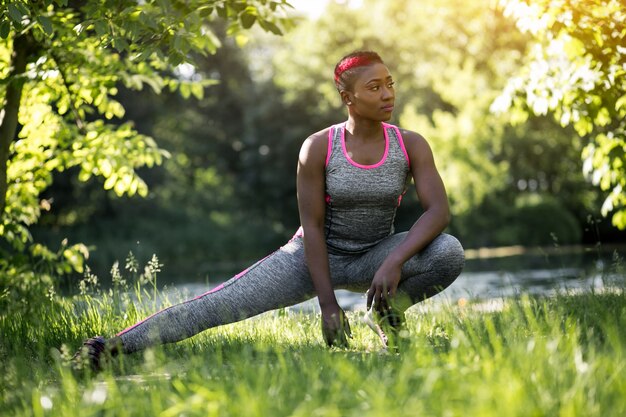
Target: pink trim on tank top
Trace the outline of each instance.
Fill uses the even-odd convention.
[[[406,188],[399,196],[398,198],[397,207],[400,207],[402,200],[407,191]]]
[[[388,155],[389,147],[389,140],[386,128],[383,129],[385,140],[385,150],[383,155],[381,159],[378,163],[371,165],[366,165],[360,164],[351,159],[351,158],[348,154],[345,142],[345,135],[346,129],[344,124],[341,137],[341,142],[343,153],[347,160],[350,164],[359,168],[366,169],[373,169],[381,166],[386,160]]]
[[[335,126],[331,126],[329,130],[328,139],[327,149],[327,153],[325,163],[325,167],[327,167],[330,160],[331,155],[332,151],[332,141],[333,139]]]
[[[410,159],[407,152],[402,135],[398,127],[396,126],[385,123],[382,125],[386,128],[393,128],[396,132],[401,149],[404,154],[408,164],[410,169]]]

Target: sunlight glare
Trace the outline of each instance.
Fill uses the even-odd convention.
[[[300,12],[312,19],[316,19],[320,17],[324,12],[329,1],[330,0],[290,0],[289,3],[294,7],[295,11]],[[363,0],[345,0],[336,2],[343,3],[354,9],[358,8],[362,6]]]

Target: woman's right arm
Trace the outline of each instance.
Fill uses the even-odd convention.
[[[305,256],[313,284],[317,294],[322,314],[322,328],[327,344],[340,344],[345,345],[347,341],[346,336],[350,336],[349,324],[343,312],[338,303],[331,283],[327,249],[324,233],[325,209],[325,164],[327,149],[327,130],[311,135],[303,144],[299,156],[297,175],[297,192],[299,213],[303,233]]]

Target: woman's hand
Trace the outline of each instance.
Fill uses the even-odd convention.
[[[322,308],[322,319],[321,324],[323,337],[328,345],[331,346],[348,347],[348,338],[352,338],[350,326],[347,318],[344,312],[338,304],[336,304]]]
[[[367,292],[367,309],[369,310],[373,305],[375,310],[384,315],[391,306],[392,300],[396,293],[397,288],[400,281],[401,275],[402,264],[393,262],[384,262],[377,271]]]

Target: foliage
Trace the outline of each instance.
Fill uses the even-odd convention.
[[[550,111],[563,126],[572,125],[580,136],[589,140],[582,153],[585,172],[593,183],[609,193],[602,207],[603,215],[612,214],[613,225],[626,230],[626,47],[626,14],[623,0],[607,0],[591,2],[580,0],[554,2],[546,0],[529,2],[521,0],[501,0],[506,13],[515,19],[520,30],[531,34],[534,39],[529,59],[516,76],[509,81],[501,96],[493,104],[493,110],[498,111],[512,110],[512,122],[524,121],[528,113],[544,115]]]
[[[570,245],[577,244],[581,241],[582,231],[578,220],[562,202],[550,194],[542,193],[525,193],[519,194],[511,201],[506,200],[510,197],[500,193],[496,193],[486,197],[475,210],[483,213],[482,217],[471,213],[462,215],[460,220],[454,224],[453,233],[464,236],[463,243],[465,247],[508,246],[518,245],[521,241],[527,246],[538,246],[549,247],[558,244]],[[497,228],[493,226],[493,218],[497,218],[500,223]]]
[[[30,311],[37,310],[37,304],[33,302],[33,298],[54,298],[58,289],[58,277],[74,271],[83,271],[89,254],[86,246],[82,244],[69,245],[65,239],[56,251],[38,243],[29,246],[29,250],[0,258],[0,311],[14,311],[21,310]]]
[[[137,168],[159,165],[170,153],[158,147],[153,138],[139,133],[131,121],[121,122],[126,110],[116,98],[120,87],[139,90],[148,85],[157,94],[166,89],[179,91],[183,97],[203,97],[205,88],[217,82],[210,78],[185,79],[180,72],[182,64],[194,63],[197,58],[214,53],[220,45],[209,24],[218,18],[228,23],[228,35],[243,37],[243,31],[256,23],[265,30],[278,34],[289,23],[281,14],[287,1],[247,0],[182,1],[178,0],[130,1],[91,1],[44,0],[36,2],[4,1],[0,6],[0,73],[4,81],[0,86],[0,95],[4,107],[0,122],[0,212],[0,237],[17,252],[23,252],[32,241],[29,228],[38,221],[42,211],[48,210],[55,204],[54,199],[41,199],[41,194],[52,184],[54,171],[78,170],[79,181],[87,181],[94,177],[102,178],[104,190],[111,190],[118,196],[147,195],[147,185],[138,173]],[[85,252],[85,247],[69,249],[78,257]]]
[[[159,252],[167,266],[163,276],[185,277],[189,280],[221,279],[248,266],[250,260],[264,256],[281,244],[297,227],[294,182],[283,179],[295,176],[294,161],[297,156],[298,137],[288,144],[293,128],[284,124],[286,110],[278,101],[279,94],[269,86],[264,91],[252,81],[248,65],[248,57],[227,34],[226,25],[211,25],[222,46],[215,54],[196,59],[193,76],[220,79],[201,100],[195,97],[185,100],[178,94],[166,91],[159,95],[150,90],[138,92],[122,88],[117,96],[127,110],[124,119],[133,120],[137,129],[152,137],[173,155],[160,166],[142,172],[142,177],[151,188],[147,199],[118,198],[98,190],[99,184],[79,182],[71,172],[55,173],[55,182],[42,197],[47,199],[54,198],[56,203],[33,231],[35,239],[51,243],[63,235],[97,248],[91,252],[90,267],[99,273],[106,271],[109,265],[132,248],[141,258]],[[257,116],[267,111],[273,112],[266,117]],[[90,222],[91,218],[99,218],[97,224]],[[254,39],[261,35],[252,32]],[[267,34],[270,42],[274,36]]]

